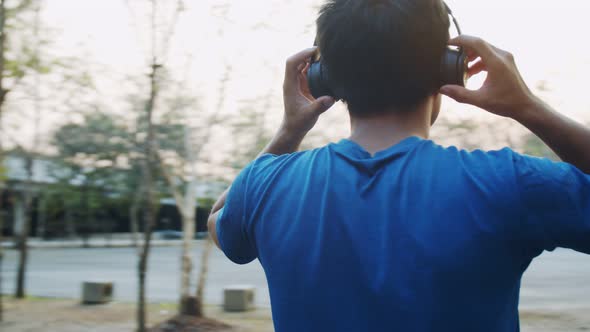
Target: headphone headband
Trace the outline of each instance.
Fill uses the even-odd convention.
[[[467,66],[468,60],[466,55],[462,48],[456,48],[447,47],[444,52],[440,67],[440,85],[450,84],[464,86],[467,79]],[[312,58],[307,74],[307,79],[310,91],[315,98],[323,96],[331,96],[337,99],[342,98],[342,94],[337,85],[330,81],[330,76],[322,64],[317,52]],[[444,0],[441,0],[459,35],[462,34],[458,21],[450,8]],[[314,46],[318,46],[318,40],[317,35],[314,41]]]
[[[453,20],[451,20],[457,31],[458,35],[462,35],[462,30],[459,23],[452,10],[446,2],[447,1],[442,1],[443,4],[448,14],[451,18]],[[318,46],[318,44],[317,35],[314,40],[313,46]]]
[[[443,1],[443,4],[446,9],[448,14],[452,19],[452,21],[459,35],[462,35],[462,31],[458,22],[458,21],[454,15],[452,10],[451,9],[445,1]]]

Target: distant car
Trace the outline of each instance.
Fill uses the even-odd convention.
[[[155,235],[158,237],[156,238],[167,240],[182,239],[182,232],[178,231],[170,230],[166,230],[164,231],[159,231],[155,232]]]
[[[200,240],[205,239],[209,236],[208,232],[197,232],[195,235],[195,239],[199,239]]]
[[[184,234],[180,231],[170,230],[165,230],[163,231],[158,231],[153,234],[155,234],[157,238],[165,240],[173,240],[182,239]],[[197,239],[206,239],[208,235],[208,232],[196,232],[194,238]]]

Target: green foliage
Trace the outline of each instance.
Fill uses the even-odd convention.
[[[146,119],[142,112],[135,124],[128,124],[123,117],[103,112],[92,112],[85,115],[82,122],[64,124],[53,135],[53,144],[58,150],[58,162],[52,174],[60,182],[51,188],[52,192],[62,197],[71,210],[82,211],[99,219],[101,211],[105,210],[107,206],[119,206],[119,210],[126,211],[142,182],[142,168],[145,158]],[[167,123],[159,123],[155,126],[158,139],[158,150],[170,154],[184,154],[183,141],[185,127],[178,118],[170,117],[165,119]],[[160,171],[159,167],[155,167],[156,189],[163,197],[167,191],[167,187]],[[141,99],[131,97],[131,105],[138,107],[142,104]],[[56,205],[58,209],[65,209],[65,206]]]
[[[138,187],[140,173],[136,164],[124,167],[118,164],[121,156],[128,155],[131,145],[129,133],[118,118],[105,113],[91,113],[85,116],[83,123],[73,123],[65,124],[54,133],[53,142],[58,151],[58,157],[51,175],[59,181],[47,189],[52,198],[50,213],[56,216],[68,212],[68,218],[76,219],[76,227],[80,233],[91,233],[103,228],[107,218],[104,214],[113,206],[122,206],[129,201],[134,189]]]
[[[54,142],[61,156],[67,159],[73,159],[80,157],[91,160],[94,166],[102,162],[112,163],[120,155],[125,153],[131,149],[131,137],[126,128],[120,125],[115,117],[104,113],[93,113],[86,116],[83,124],[67,124],[61,127],[54,135]]]
[[[51,237],[69,235],[74,235],[69,232],[81,235],[86,236],[92,233],[101,232],[110,233],[114,225],[112,211],[116,211],[116,217],[127,217],[127,207],[128,202],[125,198],[119,195],[115,195],[106,188],[98,186],[86,185],[73,185],[64,178],[58,182],[45,187],[43,194],[45,201],[47,224],[47,236]],[[73,229],[69,229],[69,222]],[[88,181],[87,184],[92,183],[92,181]]]
[[[4,70],[1,77],[11,78],[18,82],[30,73],[49,74],[54,66],[51,61],[44,61],[46,57],[42,56],[38,50],[50,42],[46,39],[47,33],[41,26],[37,32],[34,27],[36,18],[37,2],[31,0],[9,1],[6,1],[6,16],[3,34],[5,35]]]
[[[25,76],[26,71],[25,70],[25,66],[20,61],[7,59],[6,61],[5,59],[5,76],[8,77],[17,78],[19,79]]]
[[[2,183],[6,181],[7,179],[7,170],[6,166],[2,163],[0,163],[0,183]],[[0,160],[3,160],[3,156],[1,154],[0,156]]]
[[[215,204],[216,200],[217,199],[211,198],[199,198],[197,201],[199,207],[206,208],[210,209]]]
[[[82,181],[89,185],[98,186],[119,192],[126,189],[128,185],[137,186],[138,178],[137,172],[139,168],[137,157],[132,154],[134,143],[131,135],[125,126],[121,125],[121,120],[111,115],[104,113],[92,113],[85,116],[83,123],[79,124],[74,123],[66,124],[59,128],[54,135],[53,142],[57,148],[62,165],[61,165],[63,176],[71,181]],[[125,167],[120,163],[125,162],[129,164]]]
[[[9,18],[16,16],[23,11],[30,10],[35,2],[32,0],[6,0],[7,4],[6,15]]]
[[[234,145],[235,149],[232,154],[232,158],[230,161],[231,167],[237,171],[242,169],[248,164],[255,159],[268,143],[272,137],[270,133],[264,127],[264,120],[265,114],[256,108],[246,107],[241,110],[240,115],[233,127],[235,141]],[[268,107],[261,107],[262,110],[268,109]]]

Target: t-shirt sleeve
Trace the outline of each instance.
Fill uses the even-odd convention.
[[[256,244],[252,216],[253,212],[252,207],[257,206],[261,195],[257,195],[254,189],[261,185],[257,182],[261,181],[265,178],[258,173],[261,167],[261,162],[267,161],[273,156],[266,155],[251,163],[242,171],[234,181],[228,193],[224,207],[218,216],[216,227],[217,235],[221,249],[230,260],[237,264],[246,264],[251,262],[258,257],[258,250]]]
[[[550,161],[550,160],[519,155],[515,155],[515,166],[521,201],[525,208],[522,212],[523,230],[526,242],[533,251],[533,256],[539,254],[544,250],[552,251],[558,247],[571,249],[585,253],[590,254],[590,176],[585,174],[570,164]]]

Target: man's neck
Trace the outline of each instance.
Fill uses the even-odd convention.
[[[351,135],[349,139],[362,146],[365,150],[373,155],[394,145],[409,137],[415,136],[427,139],[430,133],[430,128],[433,121],[432,113],[434,109],[435,98],[429,98],[426,102],[412,110],[408,111],[403,111],[389,110],[379,115],[364,117],[357,117],[351,116]]]

